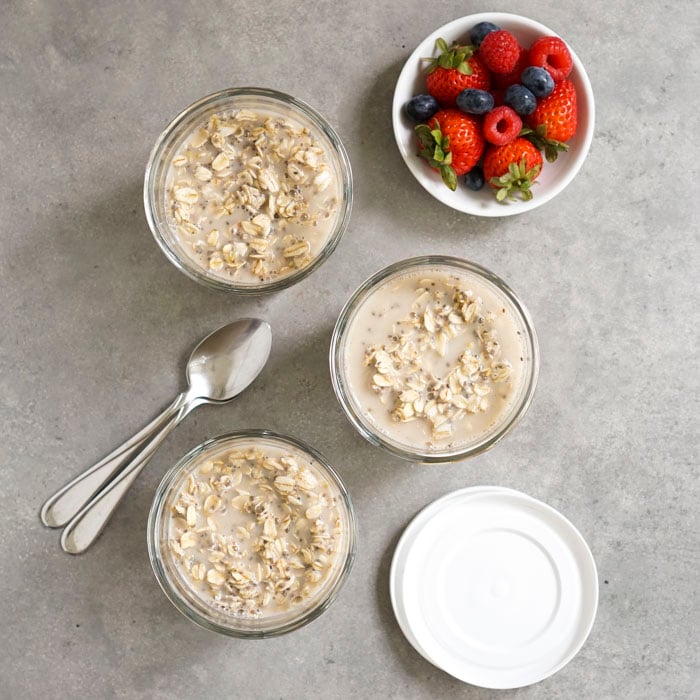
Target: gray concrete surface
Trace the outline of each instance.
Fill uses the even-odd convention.
[[[411,49],[438,25],[489,6],[449,1],[429,7],[415,0],[291,3],[4,0],[0,25],[0,212],[2,432],[0,697],[5,698],[510,698],[698,698],[698,682],[698,223],[698,86],[700,10],[689,0],[669,7],[653,2],[500,3],[498,10],[526,13],[564,34],[587,66],[597,100],[596,136],[579,177],[554,202],[520,217],[487,221],[455,213],[430,198],[411,177],[393,143],[389,108],[396,78]],[[262,426],[297,435],[325,453],[346,479],[359,515],[360,539],[357,565],[337,602],[316,622],[286,637],[254,642],[220,638],[183,619],[162,595],[148,566],[144,523],[155,486],[172,461],[209,435],[244,426]],[[432,252],[462,255],[493,269],[510,282],[531,309],[541,341],[542,373],[532,409],[509,439],[478,459],[443,467],[410,466],[374,449],[355,434],[333,397],[326,362],[331,327],[346,297],[369,273],[404,256]],[[310,102],[336,126],[349,151],[356,179],[356,201],[349,231],[332,258],[309,279],[279,295],[247,301],[208,290],[188,280],[165,260],[148,232],[141,200],[142,175],[150,147],[166,121],[192,100],[223,87],[248,84],[277,88]],[[389,561],[401,531],[421,506],[453,489],[485,483],[518,488],[562,510],[587,537],[600,570],[600,606],[593,632],[580,654],[557,675],[530,688],[500,693],[463,685],[423,660],[404,639],[392,615],[387,589]],[[60,552],[57,534],[39,525],[38,508],[51,492],[147,422],[183,385],[183,362],[197,338],[244,313],[260,315],[272,323],[276,339],[269,367],[241,401],[225,407],[199,409],[164,445],[94,549],[78,559]]]

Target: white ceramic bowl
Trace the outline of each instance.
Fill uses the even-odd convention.
[[[414,95],[426,92],[424,77],[426,65],[422,58],[433,56],[436,39],[442,37],[450,44],[455,41],[469,44],[469,32],[478,22],[489,21],[512,33],[524,47],[528,47],[537,37],[557,34],[546,26],[525,17],[506,13],[480,13],[459,18],[437,29],[421,42],[405,63],[396,85],[392,110],[393,128],[399,150],[407,166],[418,181],[432,196],[453,209],[478,216],[497,217],[519,214],[540,206],[551,200],[571,182],[581,167],[589,150],[594,130],[594,98],[589,79],[581,62],[569,44],[567,44],[573,59],[573,69],[569,77],[577,89],[578,126],[576,135],[568,142],[569,150],[560,154],[555,163],[544,162],[541,173],[532,189],[533,199],[526,201],[518,199],[504,203],[497,202],[492,188],[487,185],[479,192],[470,191],[461,181],[455,191],[449,190],[442,181],[439,174],[431,169],[425,161],[417,156],[418,144],[414,131],[414,124],[403,114],[403,107]]]

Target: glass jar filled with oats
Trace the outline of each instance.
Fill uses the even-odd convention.
[[[147,218],[155,239],[170,261],[194,280],[220,289],[253,294],[284,288],[304,278],[331,254],[347,226],[352,202],[352,178],[348,157],[338,136],[327,122],[309,106],[288,95],[260,88],[235,88],[208,96],[187,108],[170,123],[154,147],[146,172],[144,196]]]
[[[536,335],[529,314],[516,295],[499,277],[474,263],[448,256],[427,256],[398,262],[372,276],[352,295],[340,315],[332,337],[330,360],[333,385],[340,403],[356,429],[371,442],[411,461],[436,462],[454,461],[480,453],[495,444],[515,425],[531,403],[538,375],[539,357]]]
[[[161,587],[172,603],[190,619],[206,628],[232,636],[249,637],[272,636],[293,630],[315,618],[331,604],[349,572],[355,551],[355,518],[350,499],[340,477],[319,453],[296,439],[261,430],[236,432],[208,441],[191,451],[165,476],[156,493],[149,517],[148,545],[152,566]]]

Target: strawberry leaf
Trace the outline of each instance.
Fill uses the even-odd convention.
[[[568,144],[552,139],[547,138],[546,134],[547,128],[545,124],[539,124],[535,130],[524,126],[519,135],[532,143],[538,150],[543,151],[548,162],[555,162],[560,152],[568,151]]]
[[[422,146],[417,155],[426,160],[431,167],[439,170],[442,180],[453,192],[457,186],[457,175],[451,164],[453,156],[449,149],[449,137],[443,135],[439,124],[436,120],[433,130],[426,124],[417,125],[415,129]]]
[[[440,173],[443,181],[447,186],[450,190],[455,191],[457,184],[457,177],[455,172],[453,168],[449,165],[443,165],[440,169]]]
[[[556,161],[558,154],[560,150],[567,150],[567,148],[563,148],[559,149],[555,146],[551,144],[546,144],[544,150],[546,160],[551,163]]]
[[[471,65],[466,61],[464,61],[457,66],[457,70],[462,74],[467,75],[472,75],[473,71]]]
[[[447,53],[449,50],[447,43],[443,38],[438,38],[435,43],[435,49],[441,53]]]
[[[415,127],[415,131],[421,143],[425,147],[430,147],[434,143],[434,139],[431,132],[430,128],[425,124],[420,124]]]

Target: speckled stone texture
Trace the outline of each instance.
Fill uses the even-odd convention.
[[[698,253],[698,5],[688,0],[669,7],[653,2],[501,3],[495,10],[525,13],[563,34],[586,65],[596,97],[596,135],[583,171],[555,201],[522,216],[490,221],[459,214],[431,199],[411,177],[393,142],[389,109],[394,85],[405,58],[426,35],[449,20],[490,7],[449,0],[427,10],[418,0],[292,3],[4,0],[0,25],[0,211],[2,484],[0,488],[1,608],[0,698],[397,698],[627,698],[660,700],[699,697],[698,650]],[[226,639],[198,628],[177,613],[158,588],[146,559],[145,522],[155,486],[173,461],[204,438],[240,427],[266,427],[296,435],[320,449],[340,471],[353,497],[360,523],[359,553],[353,573],[335,604],[314,623],[286,637],[255,642]],[[494,270],[509,282],[529,306],[539,334],[543,365],[534,404],[521,424],[501,445],[471,461],[440,467],[413,466],[384,454],[356,435],[333,397],[326,360],[332,326],[346,297],[371,272],[402,257],[437,252],[464,256]],[[167,263],[144,222],[141,190],[144,166],[155,138],[173,115],[200,96],[233,85],[260,85],[288,92],[312,104],[336,126],[349,151],[357,186],[350,229],[330,260],[304,282],[276,296],[243,300],[198,286]],[[392,615],[387,588],[391,555],[401,531],[421,507],[453,489],[480,483],[513,487],[545,501],[568,516],[588,540],[600,571],[600,609],[591,636],[576,659],[549,680],[517,691],[495,692],[464,685],[423,660],[404,639]],[[168,439],[92,550],[80,558],[60,552],[57,533],[41,527],[37,514],[45,497],[150,420],[183,387],[184,360],[200,336],[242,315],[260,315],[274,326],[274,347],[269,365],[255,384],[234,404],[199,409]]]

